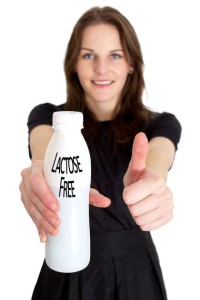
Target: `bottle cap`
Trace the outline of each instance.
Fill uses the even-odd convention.
[[[83,116],[82,112],[72,111],[58,111],[53,113],[53,126],[60,125],[67,125],[76,126],[80,128],[83,128]]]

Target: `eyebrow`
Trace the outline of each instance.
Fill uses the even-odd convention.
[[[80,52],[81,50],[94,51],[94,50],[88,48],[82,47],[81,49],[80,47]]]
[[[81,50],[79,51],[84,50],[94,52],[95,50],[88,48],[83,47],[79,49]],[[111,53],[119,51],[124,52],[124,50],[122,49],[117,49],[113,50],[108,51]]]
[[[115,52],[119,51],[124,52],[124,50],[122,49],[117,49],[109,51],[111,52]]]

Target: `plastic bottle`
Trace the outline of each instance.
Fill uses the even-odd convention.
[[[91,164],[89,152],[87,145],[81,131],[83,127],[83,114],[79,112],[65,111],[62,111],[53,113],[53,123],[54,133],[47,148],[44,161],[44,175],[47,182],[60,203],[60,208],[58,212],[61,223],[58,229],[58,233],[54,236],[48,235],[47,241],[45,247],[46,264],[52,269],[59,272],[69,273],[78,271],[83,269],[89,264],[90,256],[90,241],[89,218],[89,193],[91,177]]]

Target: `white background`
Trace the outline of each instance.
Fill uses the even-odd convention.
[[[0,158],[1,181],[0,254],[0,274],[1,278],[0,299],[5,300],[17,299],[24,300],[30,299],[44,256],[44,245],[39,243],[37,232],[31,220],[27,214],[20,200],[19,186],[21,169],[29,165],[27,142],[28,137],[26,123],[29,112],[35,105],[46,101],[59,104],[65,101],[65,79],[63,69],[63,60],[67,43],[73,26],[83,12],[94,5],[110,5],[120,10],[131,22],[135,28],[142,46],[145,65],[145,77],[147,89],[145,100],[148,106],[155,108],[159,111],[168,111],[174,113],[181,122],[183,129],[182,138],[173,168],[170,172],[168,184],[174,192],[175,214],[173,221],[166,226],[152,233],[158,250],[170,300],[187,300],[200,299],[199,282],[200,275],[199,222],[199,170],[200,166],[199,151],[199,111],[197,106],[200,101],[199,79],[200,61],[200,52],[199,33],[200,23],[198,1],[171,0],[165,1],[156,0],[102,1],[87,0],[83,1],[51,0],[36,0],[32,1],[24,0],[9,0],[0,2],[0,131],[1,135]]]

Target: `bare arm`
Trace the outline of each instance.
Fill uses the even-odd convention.
[[[53,133],[51,126],[45,125],[41,125],[36,127],[31,131],[30,136],[30,148],[32,156],[32,163],[30,167],[23,169],[21,173],[22,179],[19,187],[21,192],[21,199],[28,213],[37,227],[41,242],[45,242],[47,238],[47,232],[52,235],[56,235],[60,221],[57,213],[59,209],[59,204],[57,200],[51,191],[48,185],[45,180],[44,175],[44,159],[46,150]],[[106,207],[110,205],[110,200],[99,193],[94,189],[90,189],[90,204],[99,207]]]
[[[167,174],[173,162],[175,153],[175,147],[171,141],[162,137],[157,137],[153,139],[148,143],[146,136],[142,133],[139,133],[136,137],[133,144],[132,157],[126,175],[125,173],[124,182],[125,187],[123,194],[124,200],[127,205],[132,216],[136,223],[140,226],[142,230],[149,231],[160,227],[170,221],[173,215],[173,198],[172,193],[166,184]]]
[[[168,139],[163,137],[154,137],[149,143],[148,156],[147,154],[146,165],[147,167],[153,170],[166,181],[167,179],[168,172],[172,165],[174,160],[175,154],[175,147],[173,143]]]
[[[54,196],[47,184],[44,178],[43,173],[43,162],[46,149],[53,133],[52,127],[47,125],[41,125],[36,127],[31,131],[30,136],[30,147],[32,158],[32,163],[30,167],[23,169],[21,173],[22,179],[20,184],[21,198],[24,205],[28,213],[37,227],[41,242],[45,242],[47,237],[46,232],[48,232],[53,235],[57,233],[57,228],[60,222],[58,217],[57,212],[59,208],[59,204],[57,200]]]
[[[33,162],[37,160],[43,160],[45,155],[46,149],[51,138],[53,134],[53,129],[51,126],[47,125],[41,125],[36,127],[31,131],[30,136],[30,146],[32,157],[32,162]]]

